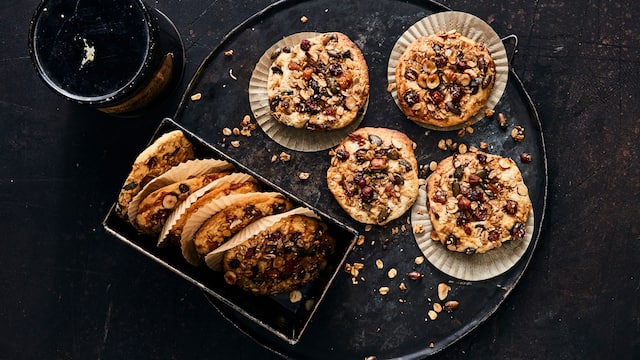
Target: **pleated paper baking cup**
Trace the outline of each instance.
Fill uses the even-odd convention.
[[[393,48],[388,61],[387,78],[390,85],[396,85],[396,67],[400,58],[410,44],[422,37],[435,34],[439,31],[456,31],[466,37],[478,42],[484,43],[489,51],[496,67],[496,74],[493,89],[485,104],[484,108],[492,110],[500,100],[506,87],[509,73],[509,66],[507,54],[502,40],[489,24],[474,15],[462,12],[452,11],[446,11],[433,14],[422,19],[413,25],[400,36]],[[485,117],[482,108],[469,122],[449,127],[438,127],[414,121],[418,125],[429,129],[445,131],[459,129],[470,124],[475,123]],[[397,90],[394,86],[391,94],[396,104],[401,109],[398,101]]]
[[[135,219],[138,213],[138,209],[141,201],[153,192],[163,187],[194,177],[205,175],[211,173],[233,169],[233,165],[227,161],[214,159],[198,159],[194,160],[190,160],[175,166],[170,169],[163,174],[150,181],[131,201],[128,210],[128,218],[131,223],[135,223]]]
[[[222,263],[225,252],[243,243],[259,233],[268,229],[281,220],[294,215],[302,215],[313,218],[320,219],[312,210],[303,207],[299,207],[284,213],[269,216],[261,218],[250,224],[240,231],[229,240],[213,251],[206,255],[205,260],[208,267],[216,271],[222,270]]]
[[[328,149],[338,144],[347,136],[356,129],[362,121],[368,105],[368,99],[363,108],[352,123],[341,129],[324,131],[320,130],[315,131],[295,128],[281,123],[272,116],[270,111],[267,84],[274,53],[279,49],[299,44],[301,40],[319,35],[322,33],[310,32],[302,32],[287,36],[270,47],[261,57],[255,67],[249,83],[249,101],[252,112],[257,122],[268,136],[277,143],[289,149],[304,152],[314,152]]]
[[[256,180],[251,175],[240,173],[232,173],[210,183],[193,193],[182,202],[179,205],[169,216],[159,236],[157,246],[162,247],[168,245],[170,233],[177,235],[181,235],[186,219],[182,219],[186,215],[187,211],[195,211],[196,209],[194,204],[208,194],[210,195],[217,189],[222,189],[227,188],[232,185]]]
[[[210,218],[227,207],[233,205],[239,201],[241,201],[258,196],[267,197],[283,197],[283,195],[277,192],[253,192],[255,193],[237,194],[232,194],[213,200],[200,208],[188,218],[183,229],[181,239],[181,250],[184,258],[193,265],[201,265],[203,257],[198,254],[194,239],[196,233],[205,222]]]
[[[531,241],[534,230],[534,215],[532,208],[525,227],[525,236],[519,240],[506,241],[500,246],[484,253],[476,253],[470,255],[449,250],[440,242],[431,239],[430,235],[432,228],[428,209],[426,205],[427,199],[426,186],[420,186],[418,198],[412,209],[411,220],[415,239],[420,249],[428,261],[436,268],[448,275],[461,280],[472,281],[479,281],[489,279],[502,274],[512,268],[524,255]]]

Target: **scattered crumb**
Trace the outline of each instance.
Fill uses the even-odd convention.
[[[202,94],[200,93],[196,93],[192,95],[191,95],[190,99],[192,100],[190,101],[196,101],[201,100],[202,96]]]
[[[300,19],[300,22],[305,23],[309,20],[306,16],[302,16]]]
[[[229,69],[229,75],[233,80],[237,80],[237,78],[233,73],[233,69]]]
[[[230,57],[234,54],[234,50],[231,49],[224,52],[224,54],[225,56]]]
[[[305,180],[309,179],[310,175],[310,173],[306,172],[300,172],[298,176],[300,180]]]

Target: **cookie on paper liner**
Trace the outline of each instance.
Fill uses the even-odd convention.
[[[411,211],[411,222],[415,239],[421,251],[429,262],[435,267],[444,273],[457,279],[469,281],[479,281],[489,279],[502,274],[514,266],[522,257],[530,244],[534,230],[534,214],[533,209],[530,210],[527,222],[525,226],[525,237],[516,241],[506,241],[499,247],[486,252],[468,255],[464,253],[451,251],[438,241],[431,239],[430,234],[433,229],[429,216],[429,211],[426,205],[427,201],[427,195],[426,186],[420,186],[418,198]]]
[[[313,211],[307,208],[299,207],[287,212],[262,218],[249,225],[235,235],[228,241],[216,249],[205,256],[205,261],[208,267],[215,271],[223,271],[222,263],[225,252],[230,249],[241,244],[252,237],[267,229],[281,220],[293,215],[302,215],[316,219],[320,219]]]
[[[272,114],[269,97],[268,84],[273,62],[280,51],[300,45],[301,41],[316,38],[334,33],[341,39],[348,38],[343,34],[336,32],[319,33],[315,32],[301,32],[285,37],[270,47],[261,57],[255,67],[250,80],[249,89],[249,95],[250,107],[257,122],[270,138],[288,149],[305,152],[313,152],[327,149],[337,144],[346,136],[357,128],[363,119],[368,103],[368,69],[357,79],[352,80],[356,82],[361,82],[366,85],[363,98],[356,101],[358,111],[355,117],[342,127],[329,130],[312,130],[286,125],[282,122],[277,120]],[[353,56],[362,61],[366,70],[366,64],[360,50],[352,43],[355,47]],[[326,88],[325,84],[320,83],[320,88]]]
[[[227,161],[214,159],[196,159],[181,163],[171,168],[161,175],[148,182],[143,189],[134,196],[129,205],[127,212],[129,222],[134,224],[138,212],[138,208],[142,200],[155,191],[161,188],[186,179],[211,173],[224,171],[233,169],[233,165]]]
[[[185,224],[182,233],[180,243],[183,256],[190,264],[198,266],[202,264],[202,257],[207,254],[202,254],[198,251],[195,238],[200,230],[212,219],[219,213],[223,213],[235,208],[240,204],[249,204],[256,205],[259,203],[268,203],[270,204],[276,202],[284,205],[276,208],[283,212],[287,211],[293,207],[283,194],[276,192],[254,192],[242,194],[234,194],[215,199],[204,205],[191,215]],[[242,229],[240,226],[244,219],[235,219],[229,226],[237,225],[235,230],[229,237]],[[262,214],[263,216],[272,214]],[[273,206],[270,208],[275,211]]]
[[[507,54],[501,39],[487,23],[475,16],[464,12],[447,11],[434,14],[424,18],[413,25],[398,39],[391,52],[387,70],[387,79],[391,89],[391,95],[401,111],[405,112],[398,98],[397,87],[396,71],[405,51],[419,40],[423,42],[425,37],[432,36],[441,32],[454,34],[458,33],[463,37],[476,43],[480,43],[485,45],[495,66],[495,75],[493,79],[493,87],[486,97],[474,99],[470,106],[473,110],[478,109],[472,117],[459,123],[446,124],[445,120],[442,125],[435,125],[430,121],[424,121],[408,116],[415,123],[426,128],[445,131],[458,129],[475,123],[485,117],[483,109],[493,109],[500,100],[507,84],[509,68]],[[464,113],[455,115],[461,110],[446,96],[439,105],[448,103],[452,104],[451,117],[467,117]],[[435,77],[431,82],[426,79],[426,88],[435,88]],[[477,101],[485,103],[483,107],[477,108]],[[461,83],[469,85],[466,80]]]
[[[186,222],[191,214],[210,201],[226,195],[258,191],[259,186],[255,178],[250,175],[242,173],[233,173],[218,179],[193,193],[186,199],[178,205],[168,218],[159,236],[157,246],[162,247],[172,244],[180,246],[180,239]]]

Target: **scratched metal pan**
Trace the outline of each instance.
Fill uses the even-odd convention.
[[[388,57],[398,37],[410,26],[426,16],[449,9],[435,2],[382,0],[378,1],[345,0],[341,1],[318,0],[314,1],[278,1],[231,30],[203,62],[190,83],[175,117],[176,121],[231,158],[332,217],[338,223],[348,224],[366,237],[366,242],[353,248],[346,260],[347,264],[362,263],[364,267],[356,278],[345,272],[339,273],[304,334],[295,345],[283,341],[211,296],[211,303],[240,330],[263,346],[285,357],[317,359],[334,358],[421,358],[437,353],[474,329],[497,310],[519,281],[535,251],[544,218],[548,183],[546,157],[542,128],[534,106],[515,72],[510,69],[505,91],[494,110],[506,115],[512,125],[525,127],[525,140],[517,143],[494,120],[484,119],[475,124],[473,133],[457,139],[456,132],[428,131],[407,120],[399,111],[387,90],[387,69]],[[243,117],[252,114],[248,97],[248,85],[256,62],[271,45],[290,34],[309,31],[318,32],[339,31],[345,33],[361,47],[370,69],[371,90],[368,108],[360,126],[376,126],[397,129],[409,135],[417,144],[416,154],[419,164],[424,165],[446,158],[451,153],[437,149],[439,139],[450,138],[457,142],[475,146],[482,141],[492,144],[491,152],[518,160],[522,152],[530,153],[534,161],[520,166],[532,200],[535,219],[533,237],[522,258],[512,268],[498,276],[483,281],[460,281],[443,273],[426,261],[418,266],[413,259],[422,255],[412,232],[408,214],[382,227],[367,228],[351,219],[334,200],[326,185],[326,172],[329,166],[328,151],[298,152],[282,147],[258,128],[250,137],[224,137],[222,129],[238,127]],[[459,307],[452,313],[441,312],[435,320],[428,319],[428,311],[438,299],[436,286],[446,282],[451,288],[448,298],[459,301]],[[425,276],[419,280],[410,280],[406,274],[416,270]],[[271,161],[283,152],[291,154],[291,161]],[[382,285],[391,288],[389,294],[383,296],[377,291]],[[399,275],[391,280],[387,274],[389,268],[395,268]],[[310,173],[308,180],[300,180],[297,175],[301,172]],[[377,270],[376,259],[384,262],[384,270]],[[240,147],[229,146],[229,140],[239,140]],[[198,102],[189,98],[196,93],[203,95]],[[399,289],[401,282],[408,288],[404,291]],[[233,56],[224,55],[229,50],[233,50]],[[309,19],[306,23],[299,20],[304,16]]]

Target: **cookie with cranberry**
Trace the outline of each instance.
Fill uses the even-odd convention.
[[[140,234],[158,234],[173,211],[186,199],[194,192],[212,182],[229,174],[229,172],[215,172],[179,181],[156,190],[152,192],[148,195],[139,203],[137,213],[132,224]]]
[[[442,243],[450,250],[469,254],[485,252],[502,245],[503,242],[521,239],[525,234],[525,226],[532,206],[527,187],[516,163],[511,158],[490,154],[473,149],[465,154],[455,154],[441,161],[427,180],[427,205],[432,226],[431,238]]]
[[[331,164],[327,172],[327,186],[341,206],[352,218],[362,223],[383,225],[401,216],[412,206],[418,195],[419,186],[417,161],[414,153],[415,143],[403,133],[393,129],[367,127],[356,130],[330,152]]]
[[[194,157],[193,145],[185,136],[183,132],[179,130],[175,130],[162,135],[137,156],[119,194],[115,209],[116,214],[125,219],[128,219],[128,208],[131,201],[149,181],[162,174],[171,168]]]
[[[340,129],[352,123],[364,110],[369,94],[369,79],[367,63],[358,46],[345,35],[338,32],[332,32],[309,37],[298,44],[281,49],[270,67],[267,82],[267,90],[270,112],[275,119],[288,126],[312,130],[331,130]]]
[[[326,266],[328,258],[335,250],[335,240],[328,232],[327,226],[319,218],[298,214],[288,216],[285,216],[275,223],[225,252],[223,260],[224,279],[228,284],[237,286],[256,295],[271,295],[291,291],[317,278]]]
[[[398,105],[409,119],[428,127],[446,129],[466,125],[485,105],[495,84],[496,66],[486,45],[468,38],[455,31],[441,32],[419,38],[409,45],[399,59],[395,74]]]

